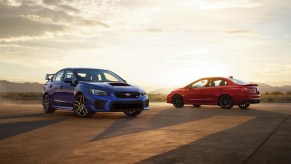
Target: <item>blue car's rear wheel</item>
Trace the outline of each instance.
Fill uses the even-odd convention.
[[[125,115],[133,117],[138,115],[143,112],[141,111],[143,110],[131,110],[129,111],[125,111],[124,113]]]
[[[43,97],[42,101],[44,113],[54,113],[55,111],[56,110],[52,108],[51,102],[50,98],[48,94],[45,94]]]
[[[77,116],[82,117],[89,117],[94,115],[96,113],[94,112],[93,112],[87,109],[86,106],[86,99],[84,95],[83,94],[79,94],[75,97],[74,106],[74,112]]]

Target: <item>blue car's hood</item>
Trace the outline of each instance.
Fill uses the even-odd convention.
[[[127,83],[105,82],[80,82],[80,84],[85,85],[87,88],[96,89],[112,92],[144,92],[144,90],[139,87],[132,85],[131,85]]]

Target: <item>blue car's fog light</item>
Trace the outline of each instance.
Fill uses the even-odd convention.
[[[97,100],[93,102],[95,103],[94,104],[95,108],[100,109],[105,109],[105,106],[107,101],[101,100]]]

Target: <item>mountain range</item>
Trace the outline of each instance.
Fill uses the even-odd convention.
[[[42,85],[44,84],[36,83],[37,82],[29,83],[28,82],[22,83],[10,82],[5,80],[0,80],[0,92],[41,92],[42,90]],[[279,91],[284,93],[290,91],[291,91],[291,85],[276,86],[272,86],[268,84],[264,83],[257,83],[259,84],[260,92],[263,93],[268,92],[272,92]],[[170,88],[162,88],[148,92],[150,94],[169,94],[170,92],[179,87],[172,87]]]
[[[0,80],[0,92],[42,92],[42,84],[34,82],[32,83],[24,82],[26,83],[21,83],[11,82],[4,80]]]

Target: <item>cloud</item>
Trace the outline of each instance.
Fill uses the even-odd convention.
[[[76,27],[82,26],[93,27],[97,26],[109,28],[110,27],[108,24],[104,23],[97,18],[93,19],[86,18],[77,7],[79,5],[71,6],[68,0],[55,0],[33,1],[28,0],[20,1],[6,0],[4,1],[0,1],[0,41],[26,40],[28,39],[37,38],[50,37],[62,34],[75,33]]]
[[[253,35],[255,34],[251,31],[245,30],[228,30],[223,32],[226,34],[231,35]]]
[[[232,1],[226,0],[197,0],[195,1],[189,1],[189,3],[199,7],[199,8],[204,9],[219,9],[236,8],[251,8],[258,7],[262,5],[262,3],[253,1],[251,0],[236,0]]]
[[[79,13],[81,11],[71,6],[67,5],[60,5],[59,7],[63,9],[64,11],[69,12]]]
[[[38,37],[46,35],[49,33],[56,33],[61,32],[66,30],[66,26],[51,24],[47,24],[35,21],[21,16],[16,16],[18,17],[0,17],[0,39],[6,40],[7,39],[19,38],[28,37]]]
[[[57,5],[63,2],[63,0],[43,0],[43,3],[49,5]]]
[[[87,26],[92,26],[97,25],[102,26],[108,28],[110,28],[110,25],[107,24],[100,21],[94,20],[88,20],[82,19],[84,20],[78,20],[78,24],[80,25]]]
[[[163,30],[159,28],[149,28],[145,30],[148,32],[162,32]]]

